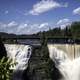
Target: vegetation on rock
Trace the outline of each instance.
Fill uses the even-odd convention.
[[[13,70],[10,69],[11,66],[13,66],[12,61],[13,60],[6,58],[8,57],[2,57],[4,58],[0,59],[0,80],[11,80],[11,77]]]

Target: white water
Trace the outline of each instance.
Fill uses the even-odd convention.
[[[48,46],[49,52],[49,57],[54,61],[56,66],[59,70],[63,76],[64,77],[60,80],[80,80],[80,57],[78,56],[72,60],[68,57],[67,53],[66,53],[63,51],[59,49],[58,49],[55,47],[51,45]],[[78,52],[78,54],[79,54],[79,53]]]
[[[5,44],[5,46],[7,53],[8,57],[13,59],[13,62],[17,62],[16,66],[15,67],[11,67],[11,69],[14,69],[14,74],[13,77],[14,75],[13,80],[22,80],[22,75],[24,70],[27,68],[29,59],[30,59],[32,48],[31,50],[31,46],[27,45],[11,44]]]

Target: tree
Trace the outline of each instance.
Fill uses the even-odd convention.
[[[8,57],[2,57],[4,58],[0,59],[0,80],[11,80],[11,76],[13,71],[9,68],[14,65],[12,62],[12,60],[7,58]]]
[[[66,37],[70,38],[72,35],[70,26],[66,26],[66,28],[64,28],[63,32],[64,30],[64,37]]]
[[[75,22],[71,24],[71,30],[73,38],[80,38],[80,22]]]

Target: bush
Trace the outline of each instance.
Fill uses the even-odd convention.
[[[14,65],[12,62],[12,60],[7,58],[8,57],[2,57],[4,58],[0,59],[0,80],[10,80],[11,78],[11,77],[13,70],[10,69],[11,66],[15,66]]]

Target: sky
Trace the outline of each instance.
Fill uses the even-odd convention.
[[[40,31],[46,31],[50,29],[50,28],[52,29],[56,27],[59,27],[64,28],[65,26],[70,24],[75,21],[80,21],[80,0],[0,0],[0,32],[4,32],[18,34],[31,34],[36,33]]]

